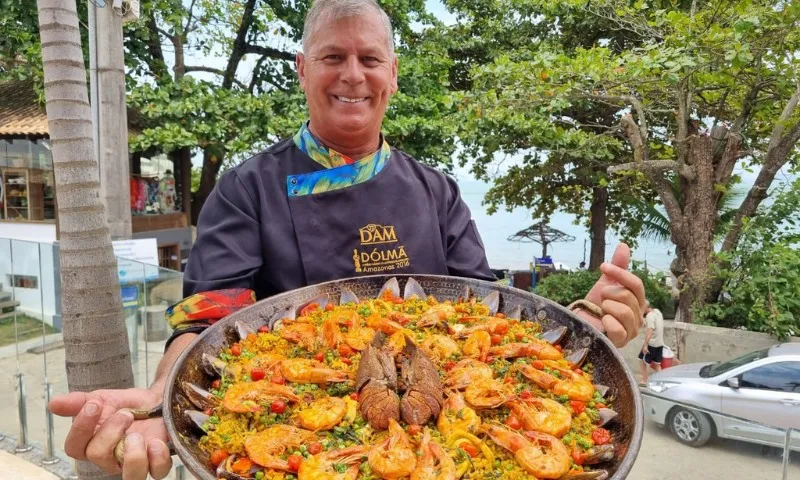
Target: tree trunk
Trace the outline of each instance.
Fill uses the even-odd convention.
[[[608,189],[605,187],[594,187],[592,194],[592,203],[590,209],[590,221],[591,243],[590,260],[588,270],[597,270],[604,261],[606,244],[605,238],[607,226],[607,217]]]
[[[60,235],[61,294],[67,378],[70,391],[89,391],[100,389],[133,387],[133,377],[114,254],[103,205],[100,200],[99,175],[94,151],[91,120],[78,19],[75,0],[38,0],[38,5],[44,75],[46,106],[54,167]],[[87,462],[78,462],[81,479],[119,478],[104,473]]]
[[[221,167],[223,159],[213,154],[208,150],[204,150],[204,155],[200,184],[196,193],[192,196],[191,213],[192,225],[197,225],[197,220],[203,205],[213,189],[216,183],[216,179]]]

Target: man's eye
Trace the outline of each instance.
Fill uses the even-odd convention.
[[[341,59],[341,55],[331,54],[325,57],[326,60],[331,60],[336,61]]]
[[[365,57],[364,56],[362,60],[365,64],[369,65],[373,65],[378,63],[379,62],[378,58],[369,56]]]

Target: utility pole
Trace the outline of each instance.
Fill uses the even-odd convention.
[[[87,0],[89,17],[90,73],[93,134],[99,170],[101,200],[105,206],[106,218],[112,239],[128,239],[132,234],[130,201],[128,141],[122,21],[122,16],[112,9],[111,0]]]

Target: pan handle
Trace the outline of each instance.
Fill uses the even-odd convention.
[[[159,418],[163,416],[163,404],[160,403],[155,407],[151,409],[128,409],[133,414],[134,420],[143,420],[155,418]],[[124,459],[124,444],[125,440],[124,438],[118,442],[114,449],[114,455],[119,465],[122,466]],[[176,454],[176,452],[172,442],[168,440],[167,445],[171,456]]]

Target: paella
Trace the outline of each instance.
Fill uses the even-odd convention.
[[[214,355],[202,354],[202,369],[214,378],[209,389],[185,383],[180,386],[196,409],[182,412],[201,434],[199,445],[218,478],[241,480],[403,479],[606,479],[609,475],[602,465],[615,457],[615,439],[608,424],[616,420],[613,389],[593,383],[593,365],[587,361],[588,349],[564,350],[561,345],[568,332],[565,327],[544,331],[538,322],[520,320],[519,310],[499,314],[497,292],[477,299],[467,287],[458,299],[443,301],[429,295],[411,278],[402,294],[395,279],[388,281],[376,298],[360,299],[345,288],[339,298],[319,297],[301,306],[280,312],[256,331],[236,322],[238,341]]]

